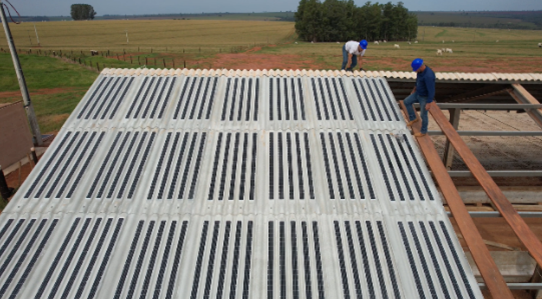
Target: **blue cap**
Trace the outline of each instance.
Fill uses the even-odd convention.
[[[423,64],[424,63],[422,59],[421,58],[417,58],[412,61],[411,66],[414,72],[416,72]]]
[[[367,49],[368,44],[366,40],[361,40],[359,44],[361,48],[365,50],[366,49]]]

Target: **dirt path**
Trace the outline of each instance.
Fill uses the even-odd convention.
[[[39,95],[52,94],[68,92],[75,91],[79,91],[86,90],[86,88],[74,87],[66,87],[64,88],[39,89],[32,91],[30,91],[30,95]],[[10,91],[0,92],[0,98],[22,97],[20,90],[17,91]]]

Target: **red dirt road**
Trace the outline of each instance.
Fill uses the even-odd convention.
[[[67,87],[65,88],[60,88],[42,89],[31,91],[30,90],[30,95],[39,95],[52,94],[68,92],[74,91],[87,90],[84,88]],[[0,98],[22,97],[20,90],[17,91],[10,91],[0,92]]]

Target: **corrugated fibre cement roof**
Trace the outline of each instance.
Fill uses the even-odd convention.
[[[414,139],[410,136],[395,99],[386,81],[381,78],[318,74],[231,73],[155,71],[126,74],[113,69],[102,72],[59,132],[58,136],[0,216],[0,298],[404,298],[483,298],[444,209],[442,202]]]

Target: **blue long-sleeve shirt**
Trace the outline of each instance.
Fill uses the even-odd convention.
[[[427,97],[426,103],[432,103],[435,95],[435,80],[436,78],[434,72],[430,68],[426,66],[425,70],[423,72],[417,73],[416,90],[418,95],[423,97]]]

